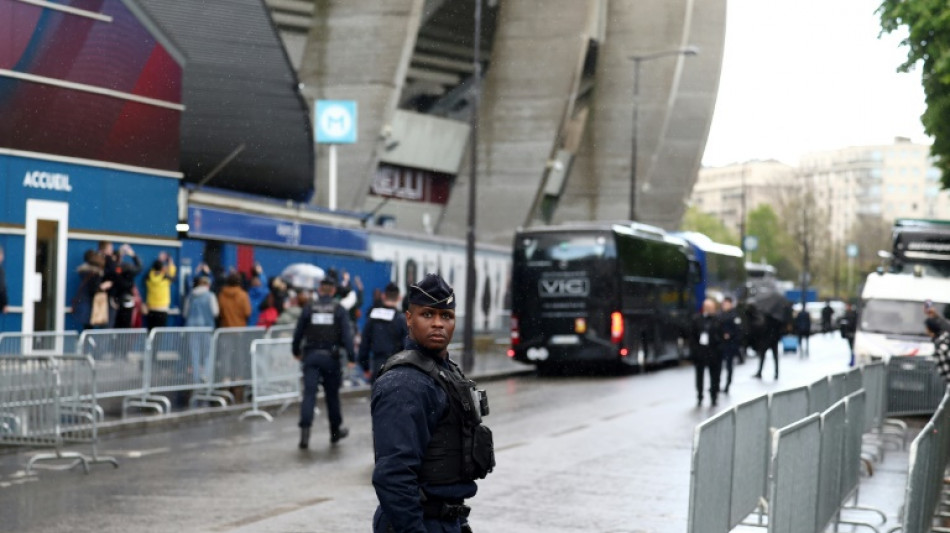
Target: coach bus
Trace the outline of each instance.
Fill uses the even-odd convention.
[[[731,297],[736,302],[743,302],[746,297],[746,271],[743,251],[738,247],[716,242],[704,234],[696,232],[677,232],[672,235],[682,238],[687,241],[692,248],[699,270],[697,277],[698,281],[693,288],[696,305],[695,312],[699,312],[702,301],[706,298],[710,298],[720,303],[726,297]]]
[[[537,367],[541,370],[570,362],[601,362],[639,368],[677,361],[683,354],[683,337],[694,301],[691,289],[691,274],[696,268],[689,245],[683,240],[669,235],[659,228],[633,223],[587,223],[533,228],[518,231],[514,238],[512,270],[511,358]]]

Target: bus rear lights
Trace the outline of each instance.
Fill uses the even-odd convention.
[[[620,351],[620,356],[623,357],[627,357],[629,354],[629,352],[627,348],[622,348]]]
[[[615,344],[619,343],[623,340],[624,332],[623,316],[621,312],[617,311],[611,313],[611,342]]]
[[[585,318],[576,318],[574,324],[574,329],[575,333],[580,334],[585,334],[587,331],[587,324]]]
[[[513,358],[515,355],[515,350],[513,349],[508,349],[507,351],[507,355],[509,358]]]
[[[517,316],[512,315],[510,319],[510,323],[511,331],[510,329],[511,344],[513,347],[520,344],[520,334],[519,321]]]

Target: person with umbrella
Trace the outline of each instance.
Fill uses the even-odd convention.
[[[786,331],[791,320],[791,304],[780,294],[773,292],[758,296],[749,307],[754,315],[750,317],[751,325],[751,343],[759,358],[759,367],[757,373],[752,377],[761,378],[765,359],[765,355],[768,350],[772,350],[775,369],[774,377],[777,381],[779,374],[779,359],[781,338]]]

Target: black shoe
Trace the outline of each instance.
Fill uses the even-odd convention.
[[[729,386],[727,385],[722,391],[722,393],[727,394],[729,393]]]
[[[752,377],[756,378],[761,379],[762,377],[761,373],[757,373],[752,376]]]
[[[310,431],[310,427],[303,427],[299,429],[301,430],[300,440],[298,445],[299,449],[307,449],[309,445]]]
[[[344,427],[339,427],[336,431],[332,431],[330,439],[331,444],[335,444],[340,440],[345,438],[348,436],[349,432],[348,428]]]
[[[717,399],[715,398],[713,398],[711,402],[711,406],[714,407],[718,406],[717,405]]]
[[[697,400],[697,407],[700,407],[702,405],[703,399],[704,398],[700,397]]]

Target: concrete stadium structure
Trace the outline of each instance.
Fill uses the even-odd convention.
[[[677,228],[699,168],[715,104],[724,44],[726,0],[483,0],[480,33],[480,78],[476,84],[473,60],[475,0],[265,0],[301,82],[301,92],[311,105],[315,99],[355,99],[359,104],[358,142],[339,147],[339,208],[375,213],[404,230],[421,230],[448,236],[464,236],[467,225],[471,110],[478,109],[478,239],[508,244],[516,227],[543,221],[627,219],[630,206],[634,100],[634,56],[697,47],[699,55],[668,54],[642,63],[640,70],[636,207],[638,221],[672,229]],[[328,204],[326,150],[319,147],[315,202]]]

